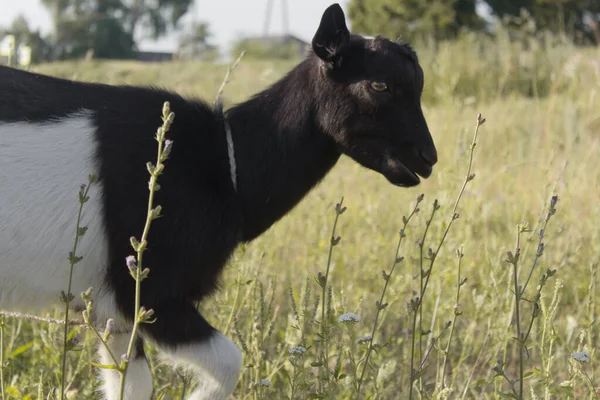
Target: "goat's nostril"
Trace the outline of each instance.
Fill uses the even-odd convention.
[[[421,151],[419,152],[421,157],[431,166],[432,166],[437,163],[438,159],[436,150],[430,150],[428,151]]]

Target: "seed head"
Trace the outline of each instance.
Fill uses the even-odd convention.
[[[372,336],[370,335],[365,336],[361,337],[356,340],[356,343],[359,344],[366,342],[368,342],[372,341]]]
[[[361,318],[357,314],[350,312],[349,313],[345,313],[339,316],[338,321],[338,322],[342,323],[351,324],[357,323],[361,321]]]
[[[271,385],[271,384],[270,380],[266,379],[263,379],[260,381],[260,385],[266,387],[270,387]]]
[[[590,361],[590,356],[589,352],[581,351],[583,352],[576,352],[572,354],[572,358],[582,363],[589,363]]]
[[[135,256],[131,255],[126,257],[126,263],[128,268],[132,271],[137,267],[136,263],[136,259]]]
[[[288,351],[289,354],[302,354],[306,352],[306,350],[304,347],[300,346],[297,346],[290,348]]]

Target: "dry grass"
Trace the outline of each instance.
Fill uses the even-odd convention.
[[[342,350],[341,370],[347,377],[331,380],[336,398],[355,398],[352,359],[360,360],[367,347],[351,340],[371,333],[378,300],[384,283],[380,273],[391,264],[403,216],[407,216],[420,192],[425,195],[419,211],[410,222],[399,254],[405,257],[390,279],[385,300],[389,305],[381,312],[375,343],[388,344],[372,355],[373,368],[367,370],[361,398],[394,399],[408,397],[412,316],[407,305],[419,292],[420,257],[418,247],[435,198],[441,205],[430,227],[424,245],[425,252],[439,243],[466,171],[475,118],[480,111],[488,120],[480,130],[474,161],[475,179],[468,185],[458,209],[459,214],[438,256],[422,306],[422,327],[433,332],[422,337],[422,356],[431,339],[443,333],[428,357],[420,380],[415,381],[415,398],[497,399],[511,386],[493,371],[498,359],[506,361],[503,371],[511,379],[517,378],[518,354],[515,337],[512,266],[505,262],[508,250],[514,252],[517,224],[525,220],[535,232],[521,234],[521,283],[526,278],[536,253],[539,225],[552,195],[559,195],[557,211],[545,233],[545,250],[537,265],[525,297],[533,296],[540,277],[547,268],[558,270],[541,292],[542,315],[534,320],[525,358],[524,398],[581,399],[595,397],[589,384],[598,385],[596,347],[598,343],[597,270],[600,257],[600,52],[555,48],[526,52],[505,43],[475,45],[471,37],[442,49],[435,58],[425,50],[420,52],[426,75],[425,114],[439,151],[439,163],[432,177],[419,186],[408,190],[391,187],[384,178],[343,158],[333,171],[298,207],[255,242],[238,252],[225,272],[223,290],[201,308],[210,322],[245,344],[244,374],[235,393],[235,399],[283,399],[291,393],[288,375],[298,387],[293,398],[303,399],[318,389],[317,368],[309,365],[318,358],[317,345],[295,360],[296,374],[287,350],[302,343],[299,331],[292,326],[306,324],[306,343],[314,346],[321,312],[314,308],[321,290],[312,278],[325,270],[335,205],[343,195],[346,212],[340,217],[336,232],[343,238],[333,252],[329,281],[332,287],[332,325],[330,349],[332,369]],[[12,356],[4,370],[7,398],[45,398],[58,384],[61,328],[56,325],[6,318],[5,357],[23,345],[22,352]],[[110,83],[153,84],[213,100],[227,66],[186,63],[147,65],[128,62],[73,62],[38,66],[34,70],[59,76]],[[240,101],[282,76],[294,63],[242,61],[226,90],[230,102]],[[68,375],[80,399],[96,399],[95,380],[90,378],[93,336],[82,334],[81,351],[70,353]],[[157,395],[176,399],[187,380],[153,357]],[[449,332],[442,329],[454,317],[458,260],[455,251],[463,247],[461,276],[469,280],[461,288],[459,311],[449,349],[444,388],[440,374]],[[353,311],[363,319],[350,329],[336,322],[338,315]],[[591,353],[591,363],[578,364],[570,354],[582,349]],[[531,303],[521,303],[522,323],[527,325],[532,311]],[[306,305],[309,315],[302,318],[306,285],[311,288]],[[291,287],[300,316],[296,319],[289,293]],[[255,385],[268,378],[272,386]]]

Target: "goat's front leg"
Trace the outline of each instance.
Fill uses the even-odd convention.
[[[123,400],[150,400],[153,390],[151,373],[144,353],[142,340],[138,338],[136,341],[133,353],[129,363],[126,375]],[[119,372],[115,370],[102,368],[100,372],[103,383],[101,389],[104,399],[109,400],[118,400],[120,393],[120,384],[121,376]],[[121,356],[127,353],[128,346],[131,335],[130,333],[118,333],[111,335],[107,343],[117,362],[121,363]],[[100,358],[100,363],[111,365],[115,363],[104,345],[100,344],[99,352]]]
[[[191,302],[183,301],[154,307],[156,320],[153,324],[144,324],[142,328],[143,334],[157,344],[160,350],[164,351],[176,364],[183,364],[193,369],[198,375],[198,387],[188,398],[188,400],[225,400],[235,389],[239,376],[242,360],[242,354],[236,344],[210,325],[196,309]]]

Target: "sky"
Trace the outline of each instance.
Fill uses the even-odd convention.
[[[243,35],[251,35],[262,34],[265,21],[265,12],[268,0],[195,0],[193,9],[181,21],[183,26],[189,26],[194,19],[198,22],[208,22],[212,36],[212,42],[220,47],[221,51],[226,51],[235,39]],[[323,11],[336,0],[291,0],[287,0],[289,28],[289,33],[309,42],[318,26]],[[49,12],[42,4],[40,0],[0,0],[0,26],[8,26],[14,18],[20,14],[24,15],[29,23],[31,29],[40,29],[43,34],[51,32],[51,20]],[[149,51],[176,51],[178,35],[172,33],[156,41],[150,41],[146,40],[138,43],[139,49]],[[270,23],[269,34],[283,33],[282,0],[272,0],[273,6]],[[349,0],[337,0],[340,4],[346,13]]]

